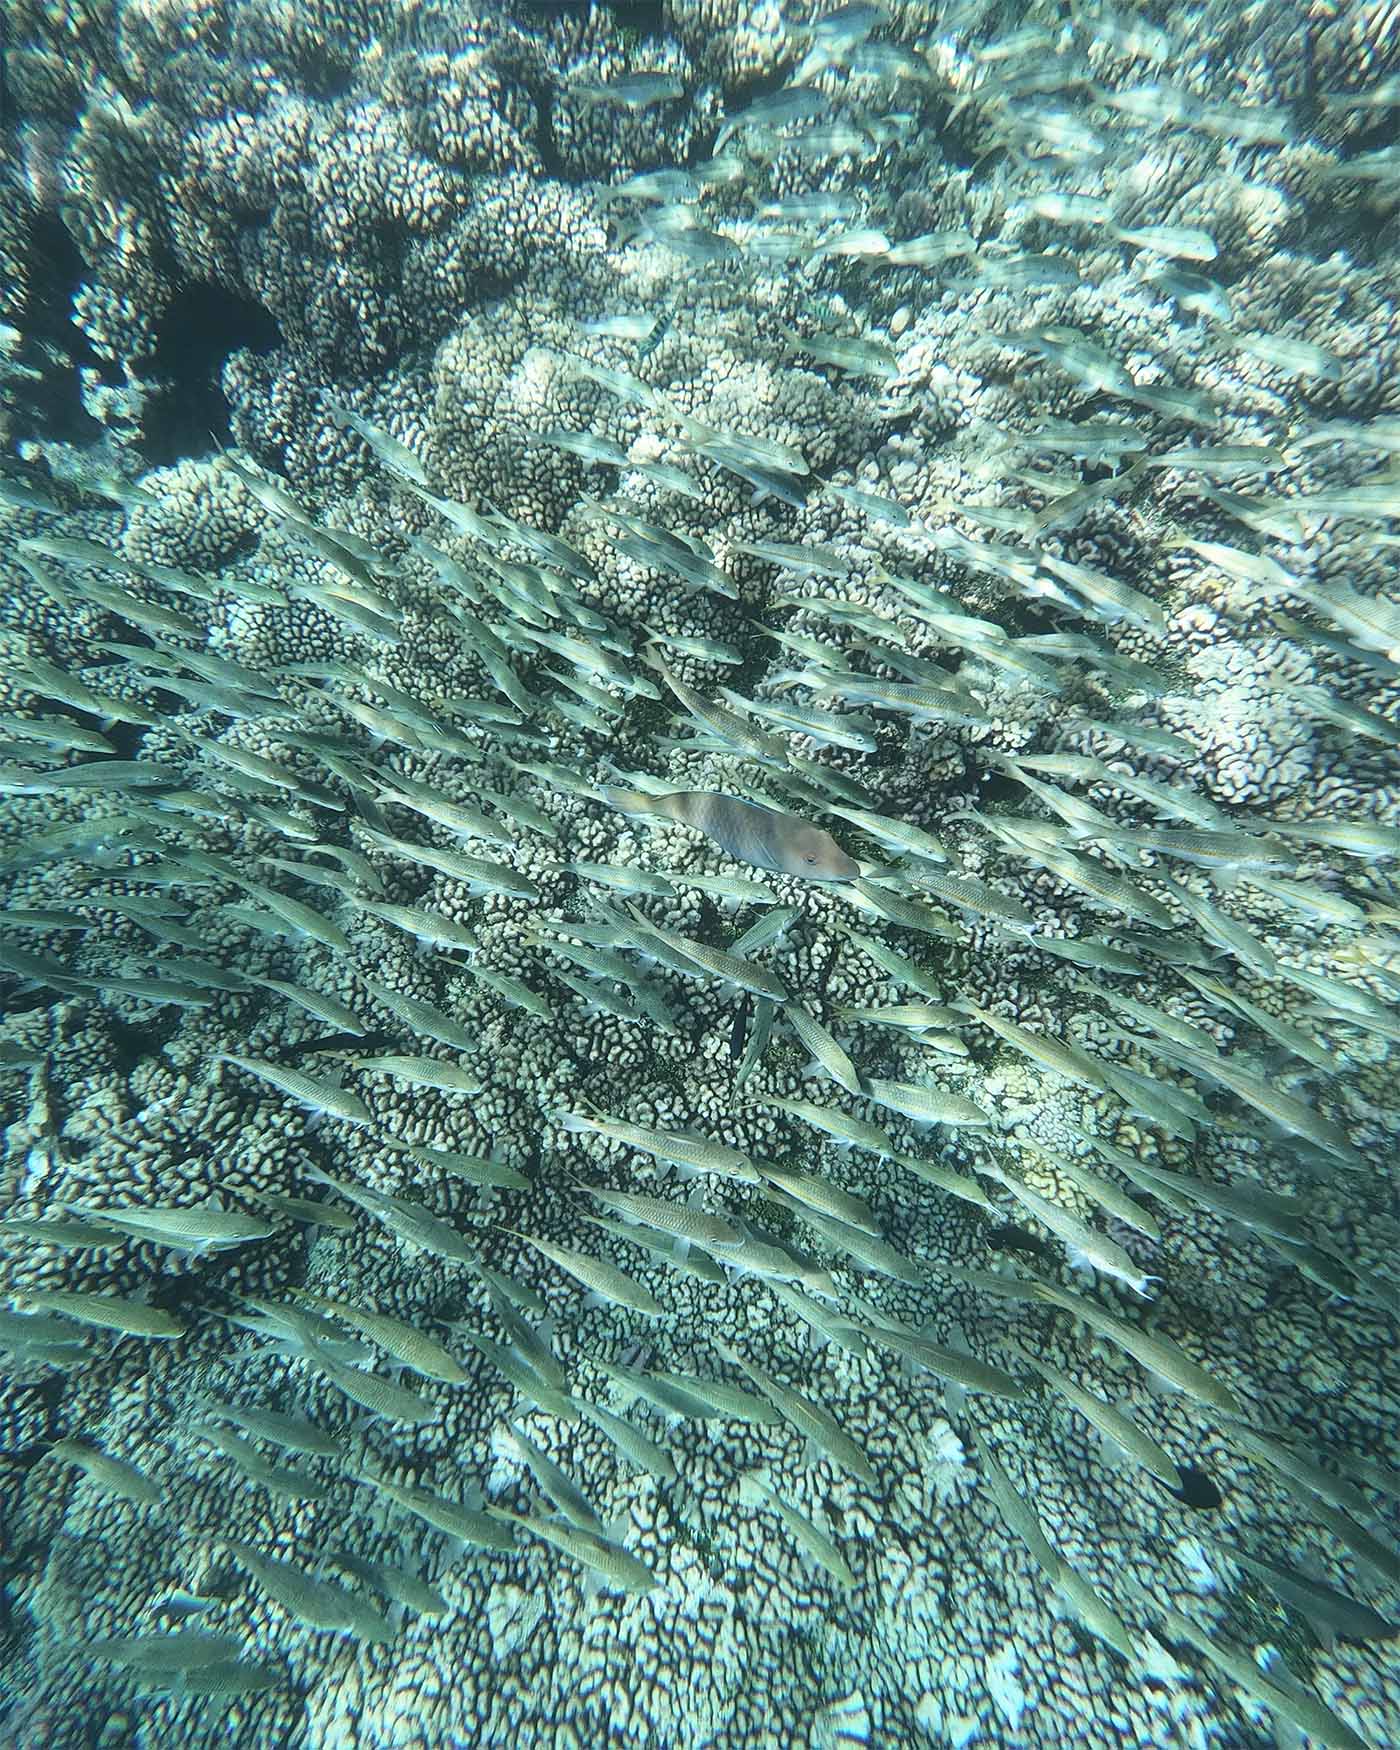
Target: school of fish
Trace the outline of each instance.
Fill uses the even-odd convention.
[[[1092,566],[1073,537],[1102,513],[1174,547],[1179,579],[1308,659],[1260,683],[1367,773],[1400,750],[1400,597],[1362,592],[1316,559],[1337,520],[1395,548],[1400,420],[1317,417],[1308,391],[1343,384],[1354,364],[1307,333],[1252,330],[1241,288],[1210,278],[1218,244],[1189,214],[1119,225],[1105,155],[1182,132],[1217,140],[1258,176],[1306,127],[1292,108],[1207,100],[1167,73],[1182,45],[1134,11],[1072,6],[1069,21],[1004,29],[974,0],[906,39],[879,4],[859,0],[792,25],[788,81],[726,114],[706,161],[658,168],[596,191],[620,254],[666,249],[743,300],[802,278],[769,330],[772,373],[823,371],[842,394],[900,398],[899,334],[811,321],[818,291],[905,276],[907,302],[960,290],[971,306],[962,368],[1052,373],[1062,418],[985,432],[985,503],[945,496],[935,519],[884,484],[824,478],[803,451],[678,401],[657,332],[687,317],[619,303],[586,319],[561,362],[647,443],[546,426],[530,439],[588,470],[568,534],[452,495],[450,479],[340,389],[325,394],[326,422],[357,439],[399,522],[371,541],[234,448],[211,462],[258,508],[265,565],[205,575],[147,562],[68,526],[68,512],[115,490],[8,462],[0,479],[8,558],[57,610],[104,629],[79,663],[8,630],[0,798],[37,799],[1,847],[0,969],[18,1017],[110,1007],[134,1030],[198,1028],[204,1082],[285,1116],[298,1140],[278,1189],[228,1195],[217,1169],[141,1204],[95,1183],[48,1201],[14,1176],[0,1220],[0,1352],[16,1379],[160,1366],[165,1419],[118,1452],[80,1426],[36,1457],[172,1534],[146,1619],[71,1645],[163,1697],[235,1700],[288,1687],[276,1643],[235,1633],[227,1602],[247,1589],[295,1624],[391,1650],[413,1620],[451,1617],[453,1570],[539,1552],[552,1599],[583,1577],[609,1610],[662,1610],[685,1590],[664,1552],[643,1557],[568,1454],[586,1433],[683,1514],[693,1441],[735,1462],[727,1513],[772,1520],[834,1612],[875,1585],[877,1551],[908,1537],[904,1457],[867,1437],[869,1393],[934,1389],[978,1486],[1052,1614],[1069,1615],[1123,1690],[1157,1682],[1168,1644],[1236,1720],[1239,1693],[1297,1741],[1376,1750],[1350,1690],[1185,1615],[1182,1542],[1194,1539],[1285,1622],[1386,1659],[1400,1620],[1400,1435],[1364,1416],[1371,1445],[1349,1449],[1273,1413],[1269,1358],[1202,1310],[1191,1236],[1206,1221],[1394,1358],[1400,1277],[1358,1255],[1357,1227],[1395,1232],[1385,1059],[1400,1036],[1400,785],[1375,783],[1371,810],[1338,814],[1323,792],[1273,812],[1228,805],[1192,779],[1199,741],[1161,702],[1192,687],[1152,659],[1184,599],[1158,599],[1135,569]],[[849,188],[766,196],[772,163],[865,162],[912,119],[913,92],[979,119],[982,147],[1014,166],[1013,240],[952,230],[894,238]],[[1267,442],[1227,402],[1055,318],[1087,238],[1122,257],[1100,298],[1153,296],[1272,386]],[[1161,1536],[1087,1573],[1093,1506],[1066,1550],[1019,1476],[1018,1448],[1086,1440],[1160,1514]],[[559,1040],[572,1094],[518,1087],[538,1142],[529,1160],[443,1147],[385,1113],[469,1113],[493,1092],[492,1039]],[[287,1531],[274,1548],[179,1519],[161,1477],[173,1425],[232,1491],[266,1491]],[[321,617],[341,654],[312,662],[244,661],[214,629],[228,605]],[[367,1231],[437,1287],[413,1320],[337,1281],[336,1246]],[[0,1041],[8,1123],[65,1104],[59,1031],[48,1048]],[[643,67],[613,82],[571,81],[581,105],[633,113],[689,100],[683,81]],[[325,1528],[375,1512],[427,1528],[419,1567],[368,1558]],[[481,1433],[511,1485],[431,1445],[450,1412],[504,1393]],[[1213,1498],[1208,1475],[1236,1466],[1283,1508],[1295,1535],[1253,1535],[1249,1492]],[[400,647],[425,618],[448,629],[452,671],[407,673]],[[742,517],[690,532],[716,480],[751,492]],[[724,1123],[672,1122],[691,1075],[729,1105]],[[1028,327],[985,327],[983,293],[1013,291],[1032,309]],[[882,796],[883,768],[927,769],[914,810]],[[283,1391],[240,1388],[246,1358],[277,1358]],[[1400,165],[1382,150],[1350,174],[1393,190]],[[739,220],[713,217],[706,196],[753,184]],[[649,578],[624,616],[601,570]],[[237,1273],[267,1251],[279,1286],[252,1294]],[[620,1063],[578,1061],[577,1039],[622,1040]],[[966,1237],[951,1265],[929,1227]],[[62,1165],[62,1128],[33,1146]],[[200,1357],[183,1386],[165,1355]]]

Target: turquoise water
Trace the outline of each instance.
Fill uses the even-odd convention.
[[[15,1746],[1212,1746],[1400,1740],[1395,1346],[1400,637],[1396,241],[1400,35],[1388,8],[670,4],[666,7],[14,4],[5,13],[0,268],[0,881],[0,1734]]]

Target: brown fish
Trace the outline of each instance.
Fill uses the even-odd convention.
[[[672,819],[706,834],[736,859],[759,868],[813,880],[833,882],[851,880],[859,874],[859,867],[825,830],[795,816],[732,796],[711,792],[681,791],[655,796],[631,789],[601,787],[598,793],[609,805],[629,815]]]

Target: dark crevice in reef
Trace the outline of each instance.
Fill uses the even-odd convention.
[[[1047,596],[1040,602],[1028,602],[1019,604],[1016,630],[1017,636],[1028,637],[1059,634],[1066,630],[1062,607]]]
[[[225,359],[236,350],[269,353],[284,344],[279,325],[261,305],[223,287],[205,283],[188,283],[176,294],[163,318],[149,368],[159,387],[146,428],[141,452],[152,466],[168,466],[181,459],[201,455],[230,440],[230,409],[219,380]]]
[[[116,721],[101,730],[113,750],[111,757],[122,760],[130,760],[139,758],[147,728],[137,722]],[[146,640],[132,637],[128,642],[143,644]]]
[[[553,95],[549,88],[542,87],[533,93],[538,121],[535,140],[536,148],[547,176],[555,181],[569,181],[554,135],[551,104]]]
[[[979,798],[982,806],[1003,804],[1012,809],[1018,808],[1024,803],[1025,793],[1021,785],[1009,775],[987,772],[982,776],[979,787]]]
[[[54,1006],[65,999],[64,994],[48,986],[27,986],[17,977],[10,981],[7,988],[0,986],[0,1020],[31,1013],[37,1010]]]
[[[1314,135],[1320,116],[1316,72],[1316,25],[1312,18],[1302,21],[1300,41],[1300,68],[1297,89],[1289,98],[1300,134]]]
[[[300,69],[306,82],[307,89],[312,96],[326,103],[333,103],[353,91],[360,64],[360,54],[347,52],[337,57],[331,54],[319,62],[308,62]]]
[[[1177,1467],[1184,1483],[1182,1489],[1167,1491],[1188,1506],[1202,1510],[1215,1510],[1223,1505],[1223,1494],[1207,1473],[1191,1465],[1182,1464]]]
[[[72,299],[85,277],[85,267],[78,246],[56,212],[36,211],[30,219],[30,281],[24,319],[25,331],[33,338],[48,341],[86,362],[100,367],[102,363],[72,319]]]
[[[403,1044],[391,1032],[384,1031],[365,1034],[340,1032],[295,1043],[282,1052],[280,1062],[293,1066],[300,1064],[303,1059],[314,1054],[347,1051],[361,1052],[372,1049],[393,1048]]]
[[[620,32],[634,33],[641,38],[665,36],[664,6],[660,0],[604,0],[597,10],[610,15]],[[508,11],[519,11],[530,25],[538,24],[541,17],[562,18],[585,13],[589,10],[588,0],[514,0]]]
[[[1396,140],[1396,131],[1394,122],[1388,114],[1351,134],[1347,139],[1333,145],[1343,163],[1384,148],[1394,147]]]
[[[635,31],[643,37],[662,37],[665,33],[664,5],[659,0],[614,0],[609,9],[622,29]]]
[[[166,1009],[167,1020],[162,1021],[159,1013],[138,1023],[129,1023],[108,1009],[105,1022],[116,1065],[123,1075],[130,1075],[143,1061],[157,1056],[179,1025],[178,1010]]]
[[[984,1236],[986,1243],[991,1250],[1001,1253],[1019,1253],[1033,1258],[1054,1259],[1053,1249],[1028,1231],[1013,1224],[1006,1223],[986,1232]]]
[[[936,145],[947,165],[954,170],[973,170],[980,160],[989,158],[989,148],[961,118],[957,123],[952,123],[953,105],[946,100],[934,99],[924,105],[920,135]]]
[[[791,69],[785,65],[782,69],[737,85],[730,95],[728,110],[730,117],[760,100],[774,95],[788,84]]]
[[[123,379],[113,363],[100,357],[73,318],[73,300],[85,277],[85,266],[76,244],[56,213],[36,212],[30,220],[29,286],[20,324],[31,347],[25,362],[41,366],[43,379],[27,391],[27,401],[38,430],[52,440],[87,446],[101,436],[102,426],[88,414],[82,402],[79,368],[96,369],[103,381],[115,385]],[[51,347],[71,361],[71,369],[47,362],[43,355]]]

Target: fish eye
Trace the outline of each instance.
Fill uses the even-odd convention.
[[[803,860],[809,865],[815,865],[817,859],[814,853],[808,853]]]

